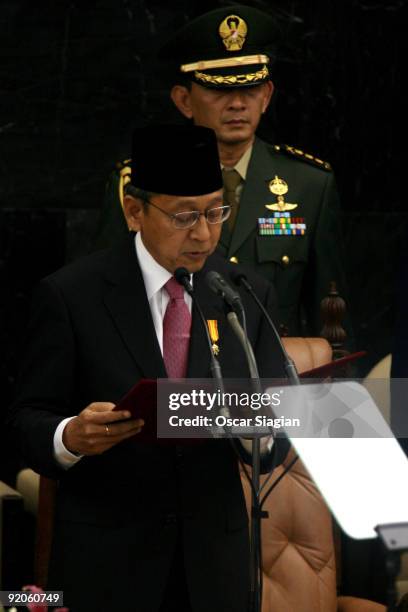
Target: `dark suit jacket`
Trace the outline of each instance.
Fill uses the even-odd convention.
[[[11,411],[10,421],[18,434],[26,461],[36,472],[59,479],[53,556],[49,586],[65,590],[65,602],[73,612],[113,610],[152,612],[158,609],[175,548],[178,528],[182,532],[187,580],[194,610],[198,612],[245,612],[248,587],[248,539],[247,518],[236,458],[227,440],[213,440],[191,447],[148,445],[127,441],[100,455],[85,457],[67,471],[62,470],[53,459],[53,436],[58,423],[65,417],[77,414],[92,401],[118,401],[138,379],[164,377],[166,373],[154,329],[133,239],[128,238],[117,248],[97,253],[68,266],[42,281],[34,301],[27,348],[23,365],[18,397]],[[218,319],[220,335],[220,360],[224,377],[247,377],[247,368],[241,349],[227,324],[221,299],[211,293],[202,279],[204,272],[195,275],[194,287],[206,319]],[[280,355],[270,332],[252,301],[243,295],[247,313],[249,336],[254,345],[262,378],[282,375]],[[197,317],[193,315],[188,377],[209,377],[209,358],[203,330]],[[271,311],[274,301],[272,289],[264,280],[252,278],[253,285],[261,299]],[[232,266],[214,254],[206,263],[206,269],[217,269],[226,276]],[[287,448],[276,444],[275,461],[280,462]]]
[[[347,300],[348,295],[345,278],[345,267],[339,198],[333,172],[324,165],[286,151],[284,147],[276,147],[256,137],[249,165],[233,235],[229,235],[228,224],[224,224],[219,249],[225,258],[236,257],[240,264],[248,265],[275,285],[279,307],[278,319],[288,330],[289,335],[320,335],[322,324],[320,316],[320,302],[328,294],[331,280],[336,281],[339,294]],[[285,180],[289,189],[284,201],[299,204],[292,214],[305,219],[307,228],[305,236],[258,236],[257,219],[270,214],[264,205],[276,202],[276,197],[270,192],[268,184],[276,175]],[[111,244],[127,232],[119,197],[119,176],[117,171],[111,176],[107,186],[97,239],[97,245]],[[349,337],[353,336],[349,315],[344,324]]]

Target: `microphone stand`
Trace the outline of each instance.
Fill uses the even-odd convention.
[[[265,317],[279,345],[284,361],[284,368],[290,383],[297,386],[301,384],[295,364],[291,357],[288,355],[277,330],[268,312],[254,291],[244,274],[234,274],[233,279],[236,285],[242,284],[255,302]],[[261,502],[258,501],[258,511],[261,516],[264,514],[262,510],[263,505],[270,493],[274,489],[281,479],[291,468],[297,460],[299,456],[295,456],[294,458],[281,475],[269,488],[263,497]],[[262,488],[266,485],[268,480],[267,478]]]
[[[268,515],[261,511],[259,499],[260,485],[260,464],[261,460],[260,443],[260,438],[256,436],[252,438],[252,480],[253,486],[251,492],[251,533],[250,582],[251,588],[249,610],[251,612],[257,612],[261,610],[262,596],[261,533],[261,519]],[[257,393],[262,393],[258,369],[253,350],[247,335],[241,325],[235,312],[231,311],[227,316],[230,325],[242,346],[245,352],[251,377],[253,389]],[[245,318],[245,313],[242,307],[241,315]]]

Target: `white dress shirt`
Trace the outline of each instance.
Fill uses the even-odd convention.
[[[167,292],[163,287],[172,276],[172,274],[160,265],[152,256],[144,245],[139,231],[135,236],[136,251],[144,282],[147,296],[160,349],[163,355],[163,321],[166,309],[170,298]],[[192,297],[184,290],[184,298],[191,314],[192,306]],[[190,275],[190,282],[192,283],[192,275]]]

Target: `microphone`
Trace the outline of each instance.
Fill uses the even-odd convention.
[[[206,276],[206,281],[211,290],[216,294],[221,296],[228,304],[231,308],[241,314],[243,313],[243,307],[242,303],[241,298],[238,292],[233,289],[218,272],[214,271],[209,271]]]
[[[174,276],[177,282],[182,285],[189,295],[193,298],[193,289],[192,285],[190,281],[190,274],[187,269],[183,267],[178,267],[174,272]]]
[[[230,325],[242,346],[244,350],[253,384],[257,381],[257,385],[256,391],[260,391],[259,384],[259,374],[253,350],[248,337],[246,326],[246,317],[244,308],[239,293],[233,289],[219,273],[215,271],[209,271],[206,276],[206,281],[212,291],[223,298],[226,303],[234,310],[226,315]],[[243,327],[241,325],[235,311],[238,311],[241,315]]]
[[[237,272],[233,272],[230,277],[237,286],[241,285],[244,286],[266,318],[277,340],[284,358],[284,365],[286,373],[290,382],[295,385],[300,385],[300,382],[297,370],[294,362],[287,353],[285,347],[284,347],[279,334],[268,312],[254,291],[245,274]]]
[[[245,352],[250,373],[251,379],[257,381],[256,391],[260,393],[261,389],[259,383],[259,374],[257,365],[253,349],[251,344],[244,330],[241,325],[235,312],[230,311],[227,316],[228,321]]]
[[[181,267],[174,270],[174,277],[179,284],[183,286],[192,299],[195,307],[198,312],[204,328],[211,358],[211,363],[210,367],[213,378],[217,381],[217,388],[224,394],[224,386],[220,364],[218,360],[215,356],[212,348],[212,344],[209,333],[207,324],[205,318],[196,298],[194,292],[190,279],[190,274],[186,268]]]

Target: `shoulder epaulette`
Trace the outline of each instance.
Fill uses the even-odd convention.
[[[282,145],[274,145],[274,151],[281,152],[318,167],[324,170],[329,171],[333,170],[330,163],[322,160],[314,156],[294,147],[289,145],[284,144]]]
[[[120,161],[118,161],[115,163],[115,167],[119,172],[121,171],[125,168],[130,169],[131,159],[129,159],[131,158]]]
[[[118,187],[119,195],[119,199],[123,209],[123,202],[124,188],[126,184],[130,182],[131,178],[131,169],[130,165],[131,163],[131,159],[127,159],[122,161],[119,161],[115,164],[118,172],[119,172],[119,183]]]

